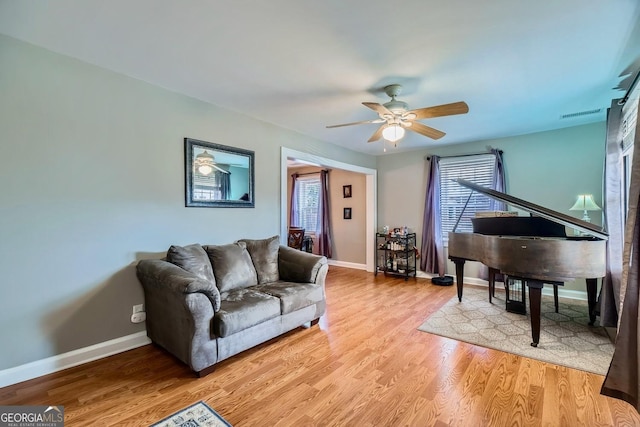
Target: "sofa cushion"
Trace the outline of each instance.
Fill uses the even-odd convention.
[[[277,235],[270,238],[258,240],[242,239],[238,241],[246,243],[247,248],[256,271],[259,284],[270,283],[275,282],[279,280],[278,256],[279,246],[279,236]]]
[[[283,314],[287,314],[302,308],[315,304],[324,300],[324,298],[322,286],[308,283],[296,283],[280,281],[278,282],[256,286],[255,289],[278,298],[280,301],[280,309]]]
[[[202,246],[198,244],[183,246],[172,245],[169,249],[166,257],[168,262],[172,263],[193,274],[199,278],[209,282],[215,285],[215,277],[213,273],[211,263],[208,255]]]
[[[252,288],[244,288],[242,289],[235,289],[221,294],[221,303],[220,310],[215,313],[213,321],[213,330],[217,337],[226,337],[243,330],[280,316],[280,302],[278,298],[258,291]]]
[[[253,264],[244,242],[237,242],[232,244],[220,245],[209,245],[204,247],[210,259],[217,286],[221,293],[235,289],[244,288],[258,284],[256,271]]]

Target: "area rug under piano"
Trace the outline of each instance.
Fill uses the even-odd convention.
[[[542,295],[540,344],[537,348],[531,346],[530,316],[506,312],[504,292],[497,291],[493,304],[488,302],[488,289],[465,286],[462,302],[455,296],[436,312],[431,315],[418,329],[422,331],[477,345],[602,375],[606,375],[613,354],[614,348],[604,328],[596,326],[588,326],[589,316],[586,302],[561,298],[559,302],[559,312],[555,313],[553,297]]]

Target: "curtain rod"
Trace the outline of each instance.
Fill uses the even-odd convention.
[[[444,158],[461,157],[474,156],[486,154],[491,154],[490,150],[486,151],[488,152],[471,153],[455,155],[443,156],[439,156],[440,158]],[[432,155],[428,155],[424,157],[426,160],[430,160],[431,156]],[[503,154],[503,150],[498,150],[499,154]]]
[[[330,170],[328,169],[322,169],[320,170],[315,172],[301,173],[302,174],[297,173],[291,174],[294,175],[303,176],[308,175],[315,174],[319,173],[323,171],[326,172],[330,172]]]
[[[626,93],[624,97],[618,101],[618,105],[622,106],[623,105],[625,104],[630,96],[633,89],[636,84],[637,83],[640,76],[640,70],[639,70],[636,75],[634,79]]]

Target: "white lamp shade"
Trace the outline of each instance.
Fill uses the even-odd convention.
[[[601,209],[595,202],[592,195],[579,195],[574,205],[569,210],[586,211],[596,211]]]
[[[212,173],[213,172],[213,168],[211,166],[207,165],[202,165],[197,168],[197,169],[200,174],[204,175],[208,175]]]
[[[197,155],[194,162],[194,166],[199,173],[206,176],[213,172],[214,164],[214,156],[210,154],[205,150],[204,152]]]
[[[391,125],[383,129],[382,134],[383,138],[391,142],[395,142],[401,139],[405,134],[405,129],[398,125]]]

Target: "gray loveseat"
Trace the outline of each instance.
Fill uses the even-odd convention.
[[[188,365],[201,376],[211,372],[216,363],[295,328],[310,323],[314,326],[326,309],[324,287],[328,266],[326,258],[279,245],[278,235],[268,239],[256,240],[245,239],[226,245],[207,245],[171,246],[165,259],[143,260],[137,264],[137,275],[144,288],[147,334],[151,340]]]

